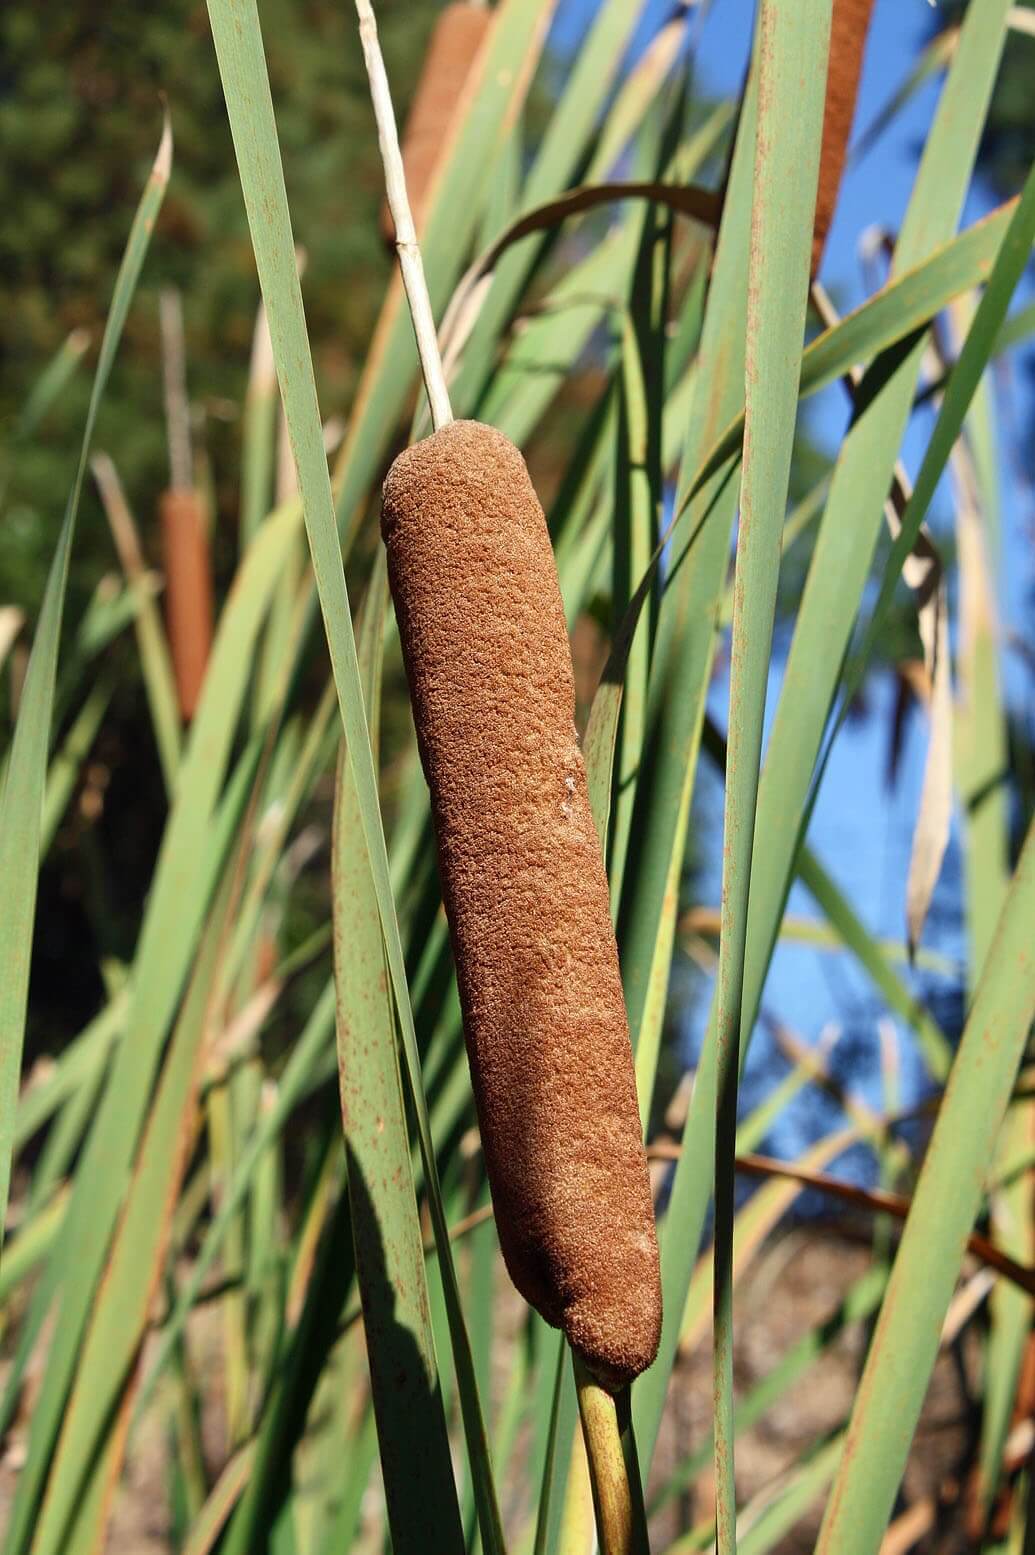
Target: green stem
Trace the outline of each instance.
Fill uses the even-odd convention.
[[[588,1463],[601,1555],[650,1555],[644,1506],[629,1422],[628,1389],[624,1389],[616,1398],[595,1379],[574,1349],[572,1355],[579,1409]]]

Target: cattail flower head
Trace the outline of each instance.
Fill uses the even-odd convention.
[[[597,1376],[610,1387],[625,1384],[652,1362],[660,1339],[661,1295],[654,1218],[606,879],[575,728],[572,666],[556,571],[545,520],[520,452],[504,435],[482,423],[452,422],[398,456],[384,485],[382,525],[420,749],[431,793],[443,894],[449,922],[482,1140],[503,1254],[515,1285],[548,1321],[560,1327]]]

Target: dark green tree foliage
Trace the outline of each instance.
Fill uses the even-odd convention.
[[[0,199],[7,217],[0,227],[0,346],[5,364],[0,390],[0,450],[6,486],[0,541],[0,600],[37,608],[70,480],[92,375],[82,367],[29,446],[9,447],[14,421],[50,356],[74,327],[89,329],[96,350],[128,219],[155,149],[165,95],[175,134],[174,176],[99,424],[98,443],[114,454],[146,537],[153,534],[155,498],[167,479],[160,368],[157,293],[163,283],[183,288],[190,395],[204,422],[203,441],[214,465],[222,547],[232,546],[237,499],[238,414],[245,383],[258,290],[204,0],[149,0],[131,7],[96,6],[89,0],[65,0],[57,7],[14,0],[0,9]],[[304,293],[326,415],[346,409],[373,326],[389,264],[375,220],[381,194],[380,168],[352,6],[326,0],[260,0],[296,238],[308,254]],[[430,0],[381,0],[379,16],[388,64],[402,106],[412,91],[435,8]],[[78,588],[89,587],[112,557],[106,530],[95,506],[86,509],[76,556]]]

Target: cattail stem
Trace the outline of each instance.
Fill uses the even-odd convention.
[[[164,389],[170,469],[170,488],[181,491],[193,488],[193,465],[191,449],[189,405],[186,386],[186,369],[182,305],[179,291],[172,286],[161,290],[159,301]]]
[[[453,418],[422,261],[411,212],[391,95],[378,37],[376,21],[370,0],[356,0],[359,30],[377,128],[388,202],[395,228],[395,244],[414,330],[421,368],[435,430],[449,424]]]
[[[596,1380],[574,1350],[572,1355],[578,1403],[587,1458],[601,1555],[650,1555],[642,1497],[633,1481],[623,1445],[620,1412],[628,1413],[628,1388],[616,1398]]]

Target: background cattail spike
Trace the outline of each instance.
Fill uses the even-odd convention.
[[[862,66],[874,0],[833,0],[828,71],[811,268],[811,277],[815,278],[820,268],[827,238],[835,213],[855,111]]]
[[[475,58],[491,24],[492,14],[486,5],[470,0],[456,0],[442,9],[433,26],[402,136],[402,156],[412,217],[417,235],[422,235],[430,195],[442,151]],[[381,224],[386,241],[395,246],[395,224],[386,198],[382,209]]]
[[[195,486],[190,434],[190,414],[186,380],[186,359],[181,298],[176,288],[165,288],[160,295],[160,323],[171,486],[160,498],[160,525],[166,588],[165,607],[168,636],[181,716],[185,722],[192,718],[200,696],[213,636],[213,599],[208,521],[204,499]]]

